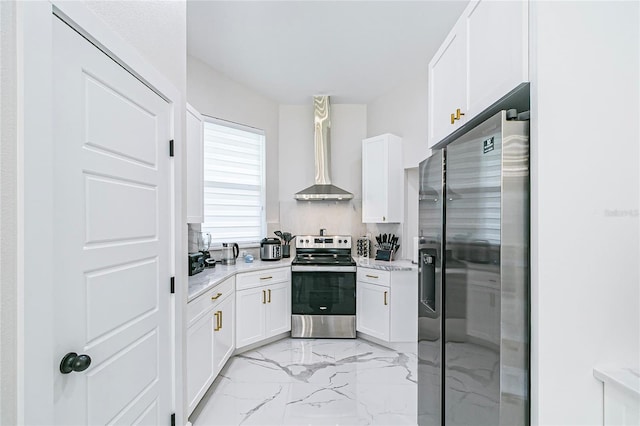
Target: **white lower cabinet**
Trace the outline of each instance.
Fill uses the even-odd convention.
[[[390,323],[389,319],[390,315],[390,307],[388,303],[389,297],[389,287],[371,284],[363,282],[357,282],[357,331],[361,332],[380,339],[387,341],[389,340]]]
[[[356,287],[357,300],[356,309],[357,321],[356,328],[359,333],[390,343],[411,342],[417,342],[417,271],[386,271],[370,268],[358,267]]]
[[[241,348],[291,330],[291,282],[290,267],[263,271],[238,274],[238,286],[236,294],[236,348]]]
[[[187,335],[187,393],[189,409],[189,414],[192,412],[214,379],[214,370],[213,361],[214,355],[213,330],[215,326],[215,322],[212,309],[209,313],[203,316],[188,328]]]
[[[213,342],[214,346],[213,355],[213,361],[214,375],[217,376],[227,361],[232,355],[235,348],[234,340],[235,322],[235,298],[231,295],[223,300],[214,311],[214,318],[216,322],[214,329],[214,337]]]
[[[187,330],[187,389],[188,413],[191,414],[235,349],[234,341],[235,303],[235,276],[227,279],[212,289],[188,303],[187,308],[188,325]]]

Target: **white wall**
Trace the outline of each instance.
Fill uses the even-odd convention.
[[[375,235],[381,232],[399,234],[401,247],[398,255],[403,258],[411,258],[413,237],[417,236],[418,220],[417,202],[418,180],[417,165],[429,155],[430,151],[427,144],[427,105],[428,73],[424,70],[413,78],[408,80],[391,91],[383,95],[367,105],[367,138],[385,133],[390,133],[400,136],[403,141],[403,158],[404,166],[407,170],[405,174],[405,216],[403,226],[391,225],[371,224],[367,226],[368,231]]]
[[[279,221],[278,190],[278,143],[279,139],[278,118],[278,104],[254,91],[235,82],[194,57],[188,56],[187,61],[187,101],[203,114],[257,128],[264,130],[266,135],[266,218],[269,229]]]
[[[88,8],[105,22],[124,39],[133,46],[156,68],[164,74],[181,92],[185,94],[186,82],[186,1],[162,1],[156,0],[134,1],[114,1],[110,0],[94,1],[84,1]]]
[[[17,424],[17,378],[15,365],[17,360],[17,253],[16,249],[17,237],[17,117],[16,18],[15,3],[3,1],[0,5],[0,79],[0,424],[7,425]]]
[[[425,70],[396,88],[375,100],[367,105],[367,137],[372,137],[384,133],[391,133],[403,137],[403,155],[405,168],[417,167],[420,162],[428,156],[427,137],[427,103],[428,74]]]
[[[281,105],[279,116],[280,139],[279,152],[279,178],[280,222],[282,230],[298,234],[318,234],[320,228],[326,228],[329,234],[347,234],[356,237],[362,235],[365,229],[361,222],[361,194],[362,190],[361,143],[366,136],[366,105],[331,104],[331,181],[335,185],[355,195],[351,201],[297,201],[293,198],[295,193],[314,184],[314,129],[312,99],[310,95],[309,105]]]
[[[532,16],[531,39],[532,118],[531,122],[532,232],[532,425],[598,425],[603,419],[602,384],[592,376],[592,368],[600,363],[640,367],[639,216],[639,80],[640,3],[633,2],[533,2],[531,8]]]

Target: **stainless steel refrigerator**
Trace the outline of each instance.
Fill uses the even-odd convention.
[[[419,218],[419,244],[418,393],[418,425],[488,425],[529,425],[529,128],[528,121],[506,120],[506,111],[501,111],[420,163]]]

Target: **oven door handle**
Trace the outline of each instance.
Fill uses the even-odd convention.
[[[356,266],[331,266],[309,265],[292,265],[292,272],[356,272]]]

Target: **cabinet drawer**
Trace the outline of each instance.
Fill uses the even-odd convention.
[[[235,290],[234,285],[235,277],[230,277],[200,296],[188,303],[187,308],[187,321],[188,327],[195,321],[205,313],[215,307],[228,296],[233,294]]]
[[[374,284],[382,285],[388,287],[390,284],[390,272],[382,270],[365,268],[358,268],[357,273],[357,281],[361,281]]]
[[[266,285],[273,283],[282,282],[290,280],[291,269],[287,267],[283,268],[271,269],[247,273],[241,273],[236,276],[238,290],[246,289]]]

